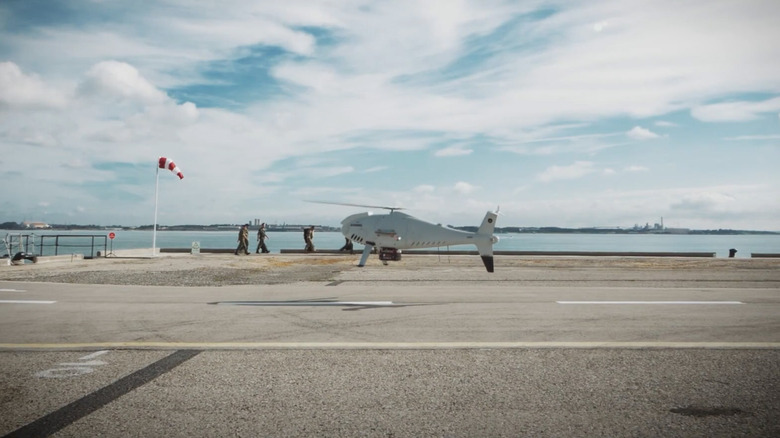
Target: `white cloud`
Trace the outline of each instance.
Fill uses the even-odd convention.
[[[293,53],[300,55],[310,55],[314,49],[315,41],[311,35],[302,31],[297,31],[284,24],[269,18],[262,12],[253,15],[253,11],[245,11],[248,15],[241,17],[241,9],[253,6],[236,4],[236,9],[226,6],[232,9],[233,14],[224,14],[219,11],[215,11],[212,17],[202,16],[198,19],[174,19],[164,24],[182,37],[189,36],[193,38],[193,44],[201,43],[206,47],[236,47],[260,44],[281,47]]]
[[[758,102],[742,101],[736,101],[705,105],[694,107],[691,111],[691,115],[697,119],[706,122],[743,122],[757,119],[763,114],[774,112],[780,110],[780,97],[778,97]]]
[[[461,146],[453,146],[437,150],[434,154],[434,156],[439,157],[448,157],[470,155],[474,150],[464,148]]]
[[[592,173],[596,172],[594,163],[586,161],[580,161],[568,166],[552,166],[548,168],[543,172],[537,176],[537,180],[544,182],[550,182],[560,180],[576,179]]]
[[[647,129],[643,128],[639,126],[636,126],[625,134],[629,137],[638,140],[645,140],[654,139],[659,137],[659,135],[654,133]]]
[[[625,168],[626,173],[627,172],[647,172],[649,169],[647,167],[639,165],[632,165]]]
[[[316,179],[353,172],[343,190],[358,186],[367,200],[396,196],[437,214],[471,212],[455,195],[475,190],[470,184],[454,189],[446,179],[451,173],[420,168],[459,160],[430,160],[431,156],[466,155],[481,169],[490,168],[497,187],[531,183],[522,198],[546,197],[551,203],[567,198],[538,183],[612,173],[608,184],[620,184],[625,172],[640,172],[627,164],[640,161],[657,170],[661,165],[629,148],[617,148],[637,138],[656,138],[654,127],[678,126],[662,119],[696,108],[694,117],[763,120],[762,114],[778,110],[774,98],[730,108],[701,104],[776,89],[780,34],[774,3],[759,1],[626,2],[609,0],[561,3],[540,19],[538,2],[423,2],[379,3],[243,2],[211,3],[174,0],[140,7],[113,5],[127,12],[92,23],[87,13],[79,23],[35,23],[35,33],[0,30],[0,56],[23,68],[12,81],[0,80],[0,155],[5,169],[20,169],[41,155],[40,147],[47,147],[46,159],[28,171],[26,191],[46,193],[96,212],[144,211],[148,190],[143,182],[122,190],[133,193],[135,200],[99,200],[109,208],[93,208],[97,195],[79,187],[114,184],[112,179],[135,178],[134,166],[141,168],[160,154],[170,155],[187,170],[187,181],[165,188],[177,215],[190,222],[193,204],[214,206],[200,211],[204,222],[241,216],[263,191],[290,193],[301,185],[318,188]],[[745,173],[715,168],[709,173],[744,181],[773,178],[771,171]],[[664,178],[667,185],[688,185],[696,173],[682,171]],[[280,195],[262,200],[292,213],[304,211]],[[714,140],[693,127],[679,123],[680,138]],[[766,166],[777,154],[764,146],[763,151],[741,150],[741,154],[762,153],[755,166]],[[486,153],[474,154],[464,139],[485,139]],[[571,190],[580,194],[606,178],[588,178]],[[628,133],[614,125],[633,116],[637,126]],[[772,127],[756,126],[754,132],[770,136],[778,121],[772,117]],[[491,189],[492,205],[513,194]],[[737,138],[740,133],[719,129],[716,140]],[[600,169],[593,162],[609,154],[610,169]],[[327,157],[320,165],[298,161],[299,157]],[[517,180],[518,168],[539,179]],[[551,165],[564,153],[571,166]],[[510,151],[523,156],[501,155],[495,167],[496,150]],[[105,170],[105,163],[122,163],[123,170]],[[678,139],[673,145],[682,156],[687,146]],[[398,185],[400,194],[386,192],[382,185]],[[429,186],[431,197],[409,190]],[[402,171],[404,176],[389,183],[385,178]],[[698,176],[698,183],[706,186],[708,176]],[[200,103],[178,103],[173,97]],[[588,214],[585,203],[576,214]],[[364,175],[386,169],[382,175]]]
[[[413,188],[412,191],[418,193],[432,193],[435,191],[435,187],[432,185],[422,184],[424,185],[419,185]]]
[[[56,109],[65,107],[67,99],[61,92],[48,86],[36,76],[26,75],[22,72],[18,65],[12,62],[0,62],[0,111],[5,107],[27,109]]]
[[[533,198],[526,195],[523,199],[501,203],[504,223],[517,223],[533,226],[553,225],[574,227],[597,226],[616,226],[629,227],[636,223],[655,222],[662,216],[667,226],[706,229],[721,228],[778,230],[778,221],[772,217],[780,214],[780,206],[773,199],[777,197],[770,184],[751,185],[710,186],[628,190],[615,189],[577,193],[568,190],[565,196]]]
[[[606,21],[602,21],[593,25],[593,28],[595,32],[601,32],[608,26],[608,22]]]
[[[148,107],[142,117],[146,119],[148,123],[152,123],[165,124],[169,127],[175,127],[187,125],[196,122],[200,115],[200,112],[194,103],[188,102],[178,105],[169,100],[166,104],[152,106]]]
[[[682,196],[678,200],[671,204],[671,209],[692,210],[713,210],[735,201],[735,197],[726,193],[714,191],[698,191],[700,192],[689,193]]]
[[[79,94],[89,97],[118,99],[132,101],[144,104],[159,104],[168,99],[166,94],[158,89],[140,75],[139,71],[133,66],[123,62],[111,61],[104,61],[95,65],[87,72],[85,81],[79,87]]]
[[[84,169],[89,167],[89,163],[86,161],[82,159],[75,158],[63,163],[62,166],[67,168],[74,169]]]
[[[560,136],[547,136],[525,135],[516,141],[508,138],[506,141],[507,145],[499,146],[496,150],[509,152],[521,155],[543,156],[559,154],[591,154],[603,150],[618,147],[630,143],[626,141],[618,141],[612,140],[616,137],[625,135],[621,132],[615,133],[602,133]],[[569,129],[564,126],[560,129]],[[545,129],[544,132],[550,133]]]
[[[322,178],[327,178],[340,175],[354,172],[354,168],[350,166],[341,166],[336,167],[332,167],[305,168],[301,171],[309,177]]]
[[[457,182],[453,187],[456,192],[462,195],[468,195],[472,193],[478,189],[478,187],[473,185],[466,182]]]
[[[675,123],[667,121],[660,120],[653,123],[657,126],[662,127],[676,127],[679,126]]]
[[[39,128],[36,128],[32,126],[22,126],[6,131],[6,139],[12,139],[22,144],[41,147],[47,147],[49,148],[58,146],[60,141],[55,133],[51,132],[47,132]]]
[[[732,137],[727,137],[723,140],[734,141],[751,141],[776,140],[780,140],[780,134],[776,135],[744,135]]]

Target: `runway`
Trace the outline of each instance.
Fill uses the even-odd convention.
[[[682,343],[717,343],[722,346],[778,346],[780,341],[779,296],[774,288],[695,288],[518,286],[511,282],[407,282],[402,285],[379,282],[345,281],[333,286],[326,283],[188,288],[32,283],[5,284],[7,289],[25,290],[13,293],[15,299],[0,305],[4,328],[0,344],[6,348],[51,348],[63,343],[63,348],[89,348],[91,342],[98,348],[141,346],[145,343],[160,349],[168,341],[175,347],[213,348],[221,343],[248,346],[314,344],[321,346],[357,344],[366,349],[373,344],[413,346],[416,342],[428,348],[437,343],[470,343],[474,346],[505,344],[523,346],[595,344],[648,343],[661,347]]]
[[[478,267],[460,267],[452,274],[449,267],[432,267],[428,270],[345,270],[327,281],[211,287],[99,285],[0,281],[0,301],[1,434],[76,436],[92,435],[245,436],[591,436],[778,436],[780,431],[780,302],[775,271],[703,274],[650,269],[628,276],[610,271],[544,269],[507,273],[485,280]]]

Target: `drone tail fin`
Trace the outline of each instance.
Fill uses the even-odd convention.
[[[497,242],[497,238],[493,235],[497,214],[493,212],[488,211],[485,216],[476,234],[477,235],[476,246],[484,264],[488,272],[494,272],[493,248],[493,244]]]
[[[488,211],[485,216],[477,232],[478,235],[483,235],[492,236],[494,231],[496,219],[497,219],[497,213]]]
[[[488,272],[494,272],[494,268],[493,249],[491,241],[480,241],[476,243],[476,245],[479,253],[486,268]]]

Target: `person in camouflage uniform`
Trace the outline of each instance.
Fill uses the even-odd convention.
[[[304,228],[303,233],[305,244],[305,252],[314,252],[315,248],[313,242],[313,238],[314,226],[310,226],[312,227]]]
[[[262,223],[259,228],[257,234],[257,239],[258,243],[256,253],[260,253],[261,249],[263,253],[268,253],[270,252],[266,246],[265,241],[268,237],[265,231],[265,223]]]
[[[235,255],[238,255],[240,252],[246,255],[250,254],[248,250],[248,238],[249,234],[248,225],[247,223],[240,228],[238,238],[239,243],[237,249],[236,247]]]

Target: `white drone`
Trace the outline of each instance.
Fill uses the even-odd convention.
[[[397,211],[403,209],[398,207],[376,206],[315,201],[310,201],[319,203],[390,210],[389,214],[374,214],[367,212],[351,215],[341,221],[343,235],[351,241],[365,245],[358,267],[363,267],[374,247],[379,248],[379,259],[386,262],[400,260],[402,250],[428,248],[466,244],[475,244],[488,272],[494,272],[493,245],[499,241],[493,234],[498,213],[488,211],[476,233],[466,232],[428,222]]]

